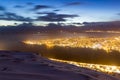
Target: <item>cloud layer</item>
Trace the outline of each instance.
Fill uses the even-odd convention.
[[[35,5],[33,9],[31,10],[38,10],[42,9],[53,8],[51,6],[45,5]]]
[[[38,20],[51,22],[55,22],[62,21],[66,21],[67,18],[71,18],[78,17],[78,15],[70,14],[64,14],[50,13],[40,13],[43,14],[47,14],[44,16],[40,16],[36,19]]]
[[[31,21],[33,19],[23,17],[23,16],[18,15],[14,13],[8,12],[3,13],[5,14],[1,14],[0,19],[1,20],[6,20],[13,21],[11,20],[18,21]]]
[[[4,6],[0,6],[0,11],[2,11],[2,13],[0,13],[0,20],[4,20],[15,21],[23,21],[21,22],[28,21],[26,22],[39,21],[52,22],[67,21],[69,17],[70,18],[79,17],[78,15],[74,14],[67,14],[59,13],[61,10],[59,7],[57,8],[53,6],[48,5],[47,3],[47,5],[32,3],[33,2],[28,2],[24,4],[14,4],[12,8],[18,11],[24,12],[23,14],[25,14],[25,15],[29,13],[24,13],[26,12],[30,12],[30,14],[35,15],[34,19],[33,20],[33,16],[28,17],[24,16],[23,17],[20,13],[14,12],[7,8],[7,10]],[[80,5],[82,3],[78,2],[74,2],[70,3],[67,3],[66,6]],[[48,10],[49,8],[49,12]],[[42,11],[43,10],[45,11]],[[40,11],[42,12],[39,12]]]

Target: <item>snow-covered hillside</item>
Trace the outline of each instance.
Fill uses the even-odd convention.
[[[84,68],[80,68],[76,66],[64,63],[61,63],[53,61],[50,60],[42,57],[36,54],[24,52],[4,51],[0,51],[0,80],[120,80],[112,76],[98,72],[88,69]]]

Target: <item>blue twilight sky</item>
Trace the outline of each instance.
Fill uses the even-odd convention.
[[[36,24],[44,24],[50,22],[55,22],[70,23],[74,23],[91,22],[95,22],[112,21],[119,21],[120,19],[120,0],[0,0],[0,25],[11,25],[15,23],[30,22],[32,22]]]

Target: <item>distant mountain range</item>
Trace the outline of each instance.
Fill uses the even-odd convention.
[[[85,22],[81,24],[83,24],[82,27],[80,23],[80,26],[76,26],[75,24],[71,25],[62,25],[62,23],[56,24],[50,23],[46,26],[36,26],[31,23],[25,23],[15,26],[1,26],[0,29],[0,33],[3,34],[9,34],[7,33],[11,34],[15,34],[19,33],[28,34],[43,33],[52,33],[59,32],[57,33],[62,32],[75,32],[80,33],[78,32],[92,31],[90,30],[95,31],[120,31],[120,21],[115,21],[111,22]]]

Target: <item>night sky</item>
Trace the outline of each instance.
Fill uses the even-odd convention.
[[[69,23],[74,23],[91,22],[95,22],[112,21],[119,21],[120,19],[120,0],[0,0],[0,25],[11,25],[15,23],[32,22],[35,24],[42,25],[43,25],[50,22],[61,22],[66,24]]]

